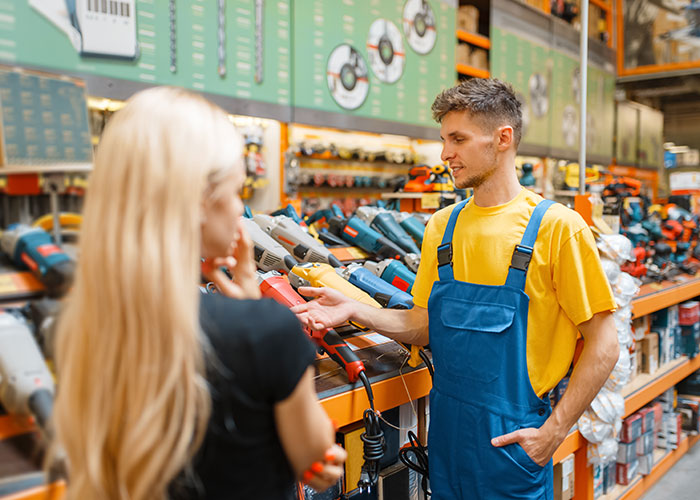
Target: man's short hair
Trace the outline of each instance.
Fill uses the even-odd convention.
[[[473,78],[462,82],[456,86],[442,91],[436,98],[431,108],[435,120],[440,124],[445,115],[453,111],[468,111],[471,116],[481,121],[482,125],[490,130],[503,125],[510,125],[513,129],[513,137],[516,148],[520,142],[522,131],[522,117],[521,104],[518,100],[510,84],[496,79],[489,79]]]

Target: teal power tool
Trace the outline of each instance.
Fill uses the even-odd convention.
[[[7,254],[18,268],[31,270],[39,279],[46,288],[49,296],[59,296],[64,294],[71,285],[75,270],[75,262],[58,246],[54,242],[50,234],[40,228],[34,228],[20,223],[9,227],[0,238],[0,249]]]
[[[410,254],[420,254],[420,250],[416,245],[412,237],[402,228],[389,211],[375,207],[363,206],[356,209],[356,215],[371,227],[376,229],[402,248],[406,252]]]
[[[354,285],[367,293],[379,303],[383,307],[397,309],[411,309],[413,305],[412,295],[388,283],[358,263],[353,263],[344,268],[336,269],[337,273]]]
[[[406,252],[397,245],[377,231],[371,228],[359,217],[354,216],[347,219],[336,217],[332,217],[329,221],[329,231],[352,245],[356,246],[372,254],[376,254],[382,258],[399,259],[403,259],[407,256]]]
[[[400,261],[393,259],[386,259],[379,262],[369,261],[364,261],[364,267],[375,275],[379,277],[386,282],[405,292],[410,293],[416,278],[416,274],[411,271]]]
[[[411,214],[404,212],[391,211],[390,213],[403,229],[411,236],[418,246],[422,246],[423,238],[424,238],[425,226],[423,222],[422,222]]]
[[[307,223],[301,218],[295,209],[290,203],[285,207],[277,210],[271,213],[272,216],[284,215],[290,218],[295,222],[302,227],[307,227]]]

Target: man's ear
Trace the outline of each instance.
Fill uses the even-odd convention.
[[[497,137],[498,141],[497,146],[499,151],[505,151],[511,147],[513,143],[514,136],[513,134],[513,127],[509,125],[505,125],[497,128]]]

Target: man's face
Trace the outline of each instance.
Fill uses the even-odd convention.
[[[497,167],[496,156],[498,140],[496,131],[488,132],[482,124],[472,118],[468,111],[451,111],[444,116],[441,125],[441,137],[443,141],[442,160],[448,162],[454,178],[456,186],[461,189],[478,187],[491,177]]]

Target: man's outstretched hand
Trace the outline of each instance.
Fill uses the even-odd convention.
[[[298,290],[299,294],[305,297],[315,297],[312,301],[292,307],[292,310],[299,318],[303,324],[314,330],[322,330],[326,328],[332,328],[348,321],[352,316],[355,310],[356,301],[347,297],[340,292],[331,288],[325,287],[321,288],[307,287],[300,287]]]

